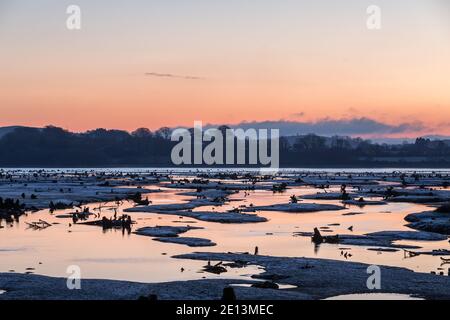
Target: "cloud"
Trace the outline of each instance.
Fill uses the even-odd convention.
[[[292,116],[297,118],[301,118],[301,117],[305,116],[305,112],[301,111],[302,112],[293,113]]]
[[[250,128],[261,129],[280,129],[280,135],[286,136],[307,134],[312,133],[327,136],[337,135],[360,136],[386,136],[399,134],[416,133],[423,131],[426,127],[421,122],[401,123],[396,125],[385,123],[365,117],[360,118],[344,119],[331,119],[327,118],[316,121],[309,122],[301,121],[287,121],[283,120],[277,121],[249,122],[244,122],[234,125],[228,125],[232,128],[241,128],[246,129]]]
[[[160,73],[152,72],[148,72],[144,74],[147,76],[157,77],[166,78],[173,78],[189,80],[200,80],[205,79],[200,77],[187,75],[179,75],[167,73]]]

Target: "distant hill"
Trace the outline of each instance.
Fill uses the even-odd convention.
[[[5,135],[13,131],[18,128],[20,128],[20,126],[8,126],[6,127],[0,127],[0,138],[1,138]]]
[[[18,126],[7,126],[5,127],[0,127],[0,139],[5,135],[14,131],[19,128],[32,128],[34,127]]]

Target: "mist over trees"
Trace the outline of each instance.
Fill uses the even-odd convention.
[[[160,167],[172,167],[171,151],[176,142],[170,141],[171,129],[166,127],[153,132],[143,127],[130,133],[119,130],[96,129],[82,133],[73,133],[57,127],[49,126],[44,128],[34,128],[20,127],[0,136],[0,166],[5,167]],[[450,168],[450,141],[419,138],[413,143],[406,143],[394,145],[376,144],[359,138],[339,137],[326,137],[311,135],[280,137],[280,166],[285,167],[440,167]],[[221,130],[227,128],[222,126]]]

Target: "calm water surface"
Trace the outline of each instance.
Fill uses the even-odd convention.
[[[256,266],[239,269],[231,269],[220,276],[199,272],[206,262],[174,259],[173,255],[197,251],[230,252],[252,252],[257,245],[261,255],[300,257],[310,257],[346,260],[341,254],[340,245],[325,244],[316,249],[309,238],[294,236],[293,232],[310,231],[317,227],[339,224],[330,227],[334,234],[359,234],[387,230],[409,230],[405,225],[404,216],[410,213],[427,210],[428,206],[402,203],[392,203],[387,205],[359,207],[353,206],[341,211],[298,214],[278,212],[259,212],[258,215],[266,217],[269,222],[250,224],[224,224],[204,222],[175,216],[149,213],[132,213],[132,218],[138,222],[132,229],[146,226],[169,225],[175,226],[190,225],[205,228],[186,232],[184,236],[207,238],[218,244],[214,247],[192,248],[182,245],[157,242],[148,237],[124,233],[120,230],[103,231],[100,227],[71,224],[72,220],[55,217],[74,210],[59,211],[51,215],[47,209],[21,217],[20,222],[7,226],[3,220],[0,232],[0,272],[31,272],[44,275],[65,277],[68,265],[77,265],[81,267],[83,278],[110,279],[153,282],[207,278],[242,278],[261,272],[261,268]],[[352,257],[347,260],[374,264],[399,266],[422,272],[436,271],[440,266],[440,258],[426,255],[405,259],[403,251],[393,252],[380,252],[370,251],[365,247],[344,245],[351,249]],[[240,192],[231,196],[232,201],[221,207],[203,207],[195,210],[210,210],[223,211],[245,204],[263,205],[288,202],[291,194],[299,195],[315,193],[321,190],[308,187],[300,187],[283,193],[274,193],[267,191]],[[177,194],[189,190],[161,188],[163,192],[148,194],[154,204],[183,203],[191,198]],[[402,243],[422,246],[424,250],[450,248],[447,241],[422,242],[416,241],[402,241]],[[26,223],[40,219],[53,223],[51,227],[39,231],[30,229]],[[101,214],[108,216],[114,216],[113,208],[104,208],[116,203],[90,204],[91,211],[96,212],[102,205]],[[118,214],[133,204],[125,202],[118,208]],[[303,200],[309,202],[341,204],[337,201]],[[348,212],[363,212],[364,214],[345,216]],[[353,225],[353,232],[346,230]]]

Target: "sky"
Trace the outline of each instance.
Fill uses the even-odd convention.
[[[138,0],[121,1],[115,0],[0,0],[0,126],[18,125],[37,126],[53,124],[76,132],[99,127],[132,130],[141,127],[156,129],[163,126],[192,126],[194,121],[202,121],[206,124],[260,125],[266,123],[290,127],[298,125],[305,130],[346,132],[351,135],[409,137],[425,134],[450,135],[450,4],[449,0],[226,0],[172,0],[168,1]],[[69,30],[66,26],[68,5],[78,5],[81,10],[81,30]],[[381,8],[381,30],[367,29],[367,9],[371,4]]]

